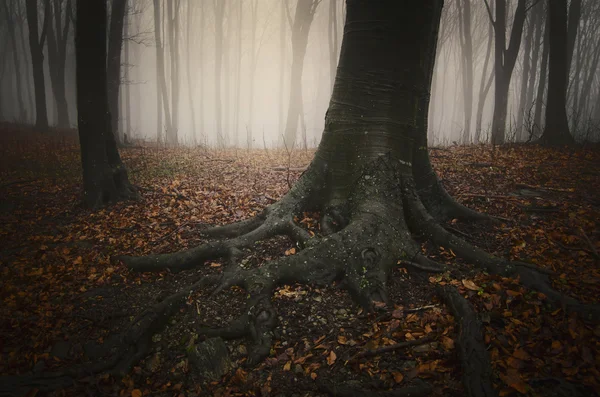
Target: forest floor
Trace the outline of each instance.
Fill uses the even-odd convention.
[[[72,137],[7,138],[8,131],[2,131],[0,149],[0,376],[53,371],[99,359],[108,343],[142,310],[190,284],[202,274],[219,274],[225,263],[216,261],[200,264],[197,269],[174,274],[167,272],[144,274],[132,272],[110,257],[122,254],[166,253],[194,246],[204,241],[199,232],[206,225],[229,223],[255,215],[286,193],[302,171],[274,171],[309,164],[314,151],[250,150],[207,150],[200,148],[128,148],[120,150],[134,184],[140,187],[141,200],[125,202],[94,212],[82,208],[79,149]],[[501,396],[600,396],[600,329],[546,303],[544,295],[524,289],[516,280],[481,274],[448,251],[424,244],[427,255],[452,266],[452,271],[430,277],[414,274],[400,267],[393,272],[389,295],[393,305],[373,314],[363,313],[338,284],[323,288],[294,284],[278,289],[272,300],[280,318],[270,356],[255,368],[245,368],[248,340],[227,341],[231,366],[223,378],[206,381],[195,372],[189,349],[198,341],[197,326],[223,326],[240,314],[247,298],[238,287],[210,296],[209,290],[188,295],[186,307],[173,316],[165,329],[153,336],[151,353],[125,377],[91,376],[78,380],[73,387],[50,393],[59,396],[241,396],[326,396],[336,390],[343,396],[345,387],[381,392],[425,381],[434,386],[434,396],[464,396],[461,370],[455,344],[457,332],[453,318],[435,294],[435,285],[454,284],[479,313],[494,372],[495,386]],[[598,302],[600,291],[600,149],[599,145],[557,150],[528,145],[498,147],[495,151],[485,145],[431,150],[433,164],[448,191],[466,206],[506,219],[495,227],[451,221],[445,227],[498,256],[528,261],[555,272],[552,286],[584,302]],[[255,267],[279,255],[295,255],[296,249],[286,237],[259,243],[242,261]],[[318,214],[297,214],[297,221],[318,236]],[[375,349],[424,338],[413,345],[382,352]],[[27,396],[46,395],[44,391],[32,390]]]

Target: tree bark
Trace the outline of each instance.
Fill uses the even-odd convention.
[[[83,173],[84,203],[88,208],[97,208],[119,200],[137,197],[137,193],[129,182],[126,167],[122,164],[111,126],[112,122],[109,111],[108,102],[106,35],[106,1],[77,1],[76,35],[76,59],[78,124]]]
[[[40,36],[38,26],[38,9],[37,0],[26,0],[27,19],[29,31],[29,41],[32,63],[34,86],[35,92],[36,120],[35,124],[37,129],[48,130],[48,122],[44,72],[43,62],[44,58],[43,53],[43,48],[46,36],[49,13],[50,9],[49,0],[45,0],[45,13],[42,31]]]
[[[550,33],[549,35],[550,41],[548,92],[548,102],[546,111],[545,126],[541,141],[546,144],[555,145],[569,144],[574,142],[574,138],[570,134],[566,111],[566,102],[567,80],[568,67],[567,62],[567,0],[551,0],[548,5],[550,26]]]
[[[330,3],[329,15],[328,32],[329,53],[330,69],[330,87],[333,91],[333,86],[335,79],[338,57],[337,51],[338,45],[338,39],[337,16],[337,2],[333,0]]]
[[[523,69],[521,79],[521,83],[517,114],[517,122],[516,126],[517,140],[521,141],[525,139],[525,134],[523,130],[523,122],[525,113],[528,109],[528,105],[526,101],[532,61],[531,60],[532,44],[535,26],[536,14],[530,12],[530,15],[527,30],[525,37],[525,43],[523,55]]]

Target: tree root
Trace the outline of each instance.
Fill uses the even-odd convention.
[[[416,194],[411,181],[407,180],[404,187],[404,193],[405,206],[408,210],[406,214],[409,226],[413,231],[423,236],[438,245],[450,249],[457,255],[489,273],[507,277],[518,278],[523,285],[542,293],[552,302],[559,305],[572,312],[577,312],[584,320],[596,322],[600,321],[600,305],[593,305],[583,304],[572,298],[564,295],[552,288],[549,276],[554,273],[528,263],[504,260],[497,258],[478,248],[473,246],[464,240],[454,235],[439,225],[427,211]]]
[[[416,380],[414,385],[404,387],[388,391],[379,390],[379,391],[366,390],[358,389],[357,387],[345,384],[335,384],[323,381],[318,383],[317,387],[318,391],[325,393],[331,396],[342,397],[376,397],[380,396],[395,397],[414,397],[429,396],[432,394],[433,390],[432,386],[425,382]]]
[[[448,306],[458,325],[458,338],[457,342],[459,354],[463,369],[463,383],[465,388],[466,396],[471,397],[488,397],[497,396],[497,392],[493,389],[492,372],[490,359],[483,340],[482,327],[477,315],[468,301],[461,296],[455,288],[451,287],[438,287],[438,293]]]

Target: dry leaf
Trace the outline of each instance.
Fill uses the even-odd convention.
[[[327,358],[327,362],[330,366],[334,364],[337,358],[337,357],[334,351],[330,351],[330,352]]]
[[[139,389],[133,389],[131,393],[131,397],[142,397],[142,391]]]
[[[290,371],[291,367],[291,361],[289,361],[284,365],[283,370],[286,371]]]
[[[398,372],[393,372],[392,374],[395,382],[397,383],[401,383],[404,377],[404,375],[402,373]]]
[[[462,282],[463,286],[468,289],[473,291],[477,291],[481,288],[480,287],[476,285],[473,281],[465,279],[463,279]]]

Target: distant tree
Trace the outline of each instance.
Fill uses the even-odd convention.
[[[463,134],[461,138],[463,144],[469,144],[471,137],[471,125],[473,105],[473,89],[474,81],[473,71],[474,63],[472,38],[473,34],[471,26],[471,0],[457,0],[456,3],[458,9],[459,23],[458,21],[459,31],[459,41],[461,52],[461,62],[463,93],[464,123],[463,130]]]
[[[166,142],[171,145],[178,145],[179,100],[180,96],[179,92],[180,84],[179,40],[179,17],[181,0],[171,0],[166,3],[168,21],[167,25],[169,36],[170,62],[171,102],[171,126],[166,132]]]
[[[119,95],[121,80],[121,56],[123,44],[123,30],[125,13],[127,5],[127,0],[113,0],[111,9],[110,26],[108,42],[108,56],[107,71],[108,93],[109,108],[111,116],[111,129],[114,134],[118,142],[123,143],[122,131],[119,131],[120,108],[119,107]]]
[[[36,120],[35,124],[37,128],[44,130],[48,129],[48,122],[44,72],[43,62],[44,58],[43,51],[44,43],[46,38],[48,22],[49,22],[50,4],[49,0],[44,0],[44,8],[45,10],[42,31],[40,35],[38,25],[38,0],[26,0],[26,9],[29,32],[29,41],[32,63],[34,86],[35,92]]]
[[[495,20],[492,14],[491,9],[487,0],[485,0],[490,20],[494,27],[495,52],[495,61],[494,65],[495,75],[495,97],[492,125],[492,144],[503,144],[505,140],[505,132],[507,120],[509,89],[512,75],[519,51],[523,29],[527,11],[527,0],[518,0],[517,6],[514,15],[508,46],[506,46],[507,14],[507,0],[496,0],[495,5]]]
[[[121,160],[111,126],[111,119],[108,104],[107,61],[107,40],[106,1],[77,1],[76,22],[76,35],[75,39],[78,124],[83,173],[84,203],[88,208],[95,208],[124,199],[137,198],[137,192],[128,180],[127,171]]]
[[[154,20],[155,41],[156,53],[156,66],[157,80],[156,84],[157,88],[157,141],[162,142],[163,133],[162,117],[164,112],[166,127],[167,131],[171,130],[171,117],[165,73],[164,46],[161,37],[161,4],[159,0],[153,0]]]
[[[309,32],[316,10],[321,0],[298,0],[297,3],[293,21],[289,13],[289,9],[286,8],[288,21],[292,29],[292,65],[290,81],[290,93],[285,130],[284,143],[288,148],[292,148],[295,144],[298,125],[303,105],[302,90],[301,84],[305,57]]]
[[[1,1],[3,18],[6,24],[9,39],[14,71],[15,75],[14,84],[15,82],[15,94],[18,112],[18,117],[19,121],[23,122],[27,121],[27,110],[25,106],[23,98],[24,92],[21,73],[21,62],[19,58],[19,50],[15,28],[18,23],[15,17],[15,13],[14,0],[8,0],[4,1]],[[3,56],[7,56],[7,52],[2,52]]]
[[[222,96],[221,87],[223,55],[223,29],[226,0],[214,0],[215,24],[215,106],[216,128],[218,147],[224,147],[226,143],[222,126]]]
[[[567,18],[567,0],[548,0],[548,14],[550,31],[549,36],[550,42],[548,90],[547,104],[544,131],[540,141],[544,143],[553,145],[574,143],[574,139],[570,133],[566,110],[566,96],[568,77],[568,55]]]
[[[48,53],[48,65],[50,73],[50,78],[58,116],[57,125],[62,128],[66,128],[70,126],[69,112],[66,94],[65,77],[65,71],[68,40],[72,17],[72,4],[71,0],[67,0],[66,3],[62,0],[52,0],[52,7],[50,11],[50,19],[48,23],[47,43]]]

